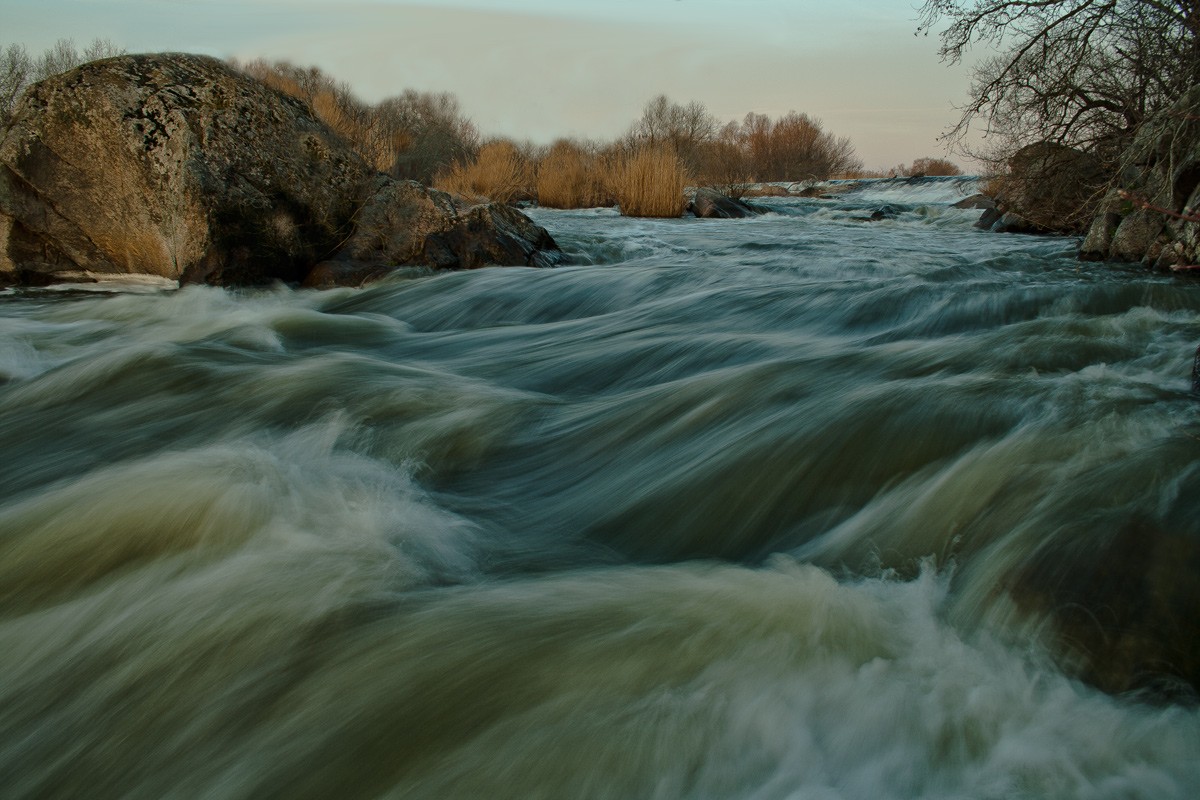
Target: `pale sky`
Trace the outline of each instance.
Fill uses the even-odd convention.
[[[0,0],[0,44],[23,43],[36,55],[59,38],[71,38],[81,48],[94,38],[106,38],[130,52],[178,50],[246,60],[261,57],[315,66],[350,85],[361,98],[374,101],[407,89],[453,92],[482,133],[546,143],[562,135],[607,139],[624,133],[650,98],[663,92],[676,102],[702,101],[720,120],[741,119],[749,111],[777,116],[794,109],[820,119],[828,131],[851,139],[867,168],[885,168],[923,156],[947,156],[939,137],[953,121],[969,87],[969,69],[939,62],[936,38],[914,36],[919,0],[422,0]]]

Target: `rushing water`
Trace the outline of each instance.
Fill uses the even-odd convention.
[[[1200,780],[1200,719],[1184,685],[1164,704],[1121,692],[1188,678],[1197,647],[1195,542],[1200,538],[1200,405],[1188,390],[1191,355],[1200,337],[1200,284],[1074,260],[1072,240],[983,233],[949,203],[974,189],[970,180],[876,184],[833,200],[767,199],[775,213],[748,221],[627,220],[608,210],[531,212],[572,255],[572,267],[405,274],[362,290],[14,291],[0,297],[0,787],[3,797],[837,798],[1192,797]],[[893,220],[860,221],[883,202],[900,212]]]

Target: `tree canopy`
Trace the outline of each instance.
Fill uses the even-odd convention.
[[[1009,152],[1034,141],[1053,141],[1086,150],[1112,164],[1146,120],[1165,110],[1190,87],[1200,82],[1200,2],[1159,0],[926,0],[921,9],[919,32],[928,33],[942,24],[940,56],[956,63],[972,45],[981,44],[995,48],[999,55],[984,59],[975,69],[970,96],[954,134],[964,134],[971,125],[982,120],[1001,151]]]

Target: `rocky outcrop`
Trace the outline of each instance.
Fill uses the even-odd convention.
[[[994,200],[986,194],[976,193],[956,202],[951,205],[951,208],[960,209],[985,210],[990,209],[994,209],[996,205]]]
[[[401,264],[467,268],[489,264],[546,265],[559,253],[550,235],[514,210],[495,206],[466,207],[442,192],[380,175],[300,102],[285,96],[214,59],[192,55],[120,56],[89,64],[34,85],[22,99],[0,145],[0,283],[35,283],[136,274],[225,285],[305,281],[316,264],[335,263],[316,284],[329,286],[333,272],[346,276],[380,275]]]
[[[1108,179],[1100,162],[1086,153],[1058,144],[1043,142],[1024,147],[1011,157],[1007,174],[996,182],[995,209],[988,209],[976,225],[997,232],[1069,234],[1077,235],[1086,231]]]
[[[713,189],[707,188],[698,188],[688,208],[696,217],[708,219],[737,219],[755,216],[763,214],[765,210],[740,200],[726,196]]]
[[[393,181],[380,175],[377,190],[356,221],[355,230],[333,258],[317,264],[304,280],[304,285],[313,288],[327,288],[339,285],[360,285],[383,276],[397,265],[418,264],[447,269],[461,268],[468,269],[491,265],[526,265],[536,267],[550,267],[560,260],[557,245],[547,232],[516,209],[506,205],[487,204],[460,211],[447,193],[430,190],[412,181]],[[453,225],[444,225],[446,218],[453,219]]]
[[[1172,110],[1144,124],[1133,144],[1123,156],[1123,169],[1094,216],[1080,250],[1081,257],[1087,260],[1111,260],[1142,263],[1149,267],[1175,268],[1200,264],[1200,225],[1192,218],[1200,208],[1200,97],[1200,87],[1195,87],[1180,98]]]

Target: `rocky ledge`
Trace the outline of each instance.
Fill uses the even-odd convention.
[[[250,285],[281,281],[319,286],[362,283],[400,266],[425,265],[438,268],[470,268],[488,265],[549,266],[562,256],[550,235],[515,209],[497,205],[468,206],[442,192],[377,173],[307,107],[212,58],[181,54],[124,56],[94,62],[34,85],[24,96],[0,144],[0,283],[33,284],[139,275],[222,285]]]

